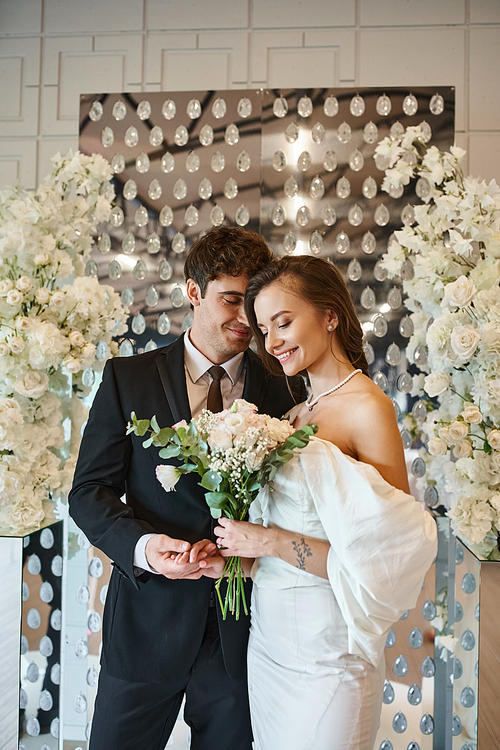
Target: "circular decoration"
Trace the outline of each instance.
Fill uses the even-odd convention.
[[[429,735],[433,733],[434,729],[434,720],[430,714],[426,713],[422,717],[420,721],[420,728],[421,732],[425,735]]]
[[[224,170],[225,166],[225,157],[220,151],[216,151],[213,155],[211,159],[211,168],[214,172],[218,173]]]
[[[352,170],[357,172],[362,170],[364,166],[364,158],[362,153],[357,149],[349,156],[349,164]]]
[[[278,202],[273,208],[271,214],[271,219],[272,223],[276,226],[281,226],[285,223],[286,215],[283,206]]]
[[[312,254],[316,255],[320,254],[323,247],[323,238],[321,234],[316,230],[311,235],[309,242],[309,246]]]
[[[296,142],[299,136],[299,128],[295,122],[291,122],[285,129],[285,137],[288,142],[292,143]]]
[[[173,269],[171,265],[168,260],[162,259],[159,264],[158,269],[158,275],[162,281],[168,281],[172,277],[173,273]]]
[[[310,168],[312,160],[310,155],[308,151],[302,151],[297,160],[297,166],[300,171],[305,172]]]
[[[187,185],[185,181],[180,177],[175,183],[173,187],[173,196],[178,200],[183,200],[187,195]]]
[[[246,172],[250,169],[251,163],[250,155],[244,150],[240,152],[237,158],[236,165],[237,169],[242,172]]]
[[[389,222],[390,218],[390,214],[388,208],[384,204],[380,204],[376,209],[374,213],[374,217],[375,223],[379,226],[386,226]]]
[[[162,128],[159,126],[154,126],[150,132],[149,137],[149,142],[151,146],[156,147],[160,146],[163,142],[164,138]]]
[[[114,133],[111,127],[107,126],[101,131],[101,141],[102,145],[106,148],[111,146],[114,142]]]
[[[344,175],[337,181],[336,188],[336,193],[338,198],[345,199],[350,196],[351,190],[351,185],[348,179]]]
[[[377,192],[377,184],[373,177],[369,175],[364,181],[362,187],[362,192],[365,198],[370,199],[376,196]]]
[[[166,120],[171,120],[175,117],[176,113],[176,105],[174,101],[170,99],[166,99],[162,106],[162,114]]]
[[[119,174],[123,172],[125,168],[125,160],[123,154],[117,153],[112,157],[111,164],[112,170],[114,174]]]
[[[295,198],[299,192],[299,188],[298,184],[293,176],[290,176],[286,181],[284,187],[284,192],[286,197],[290,199]]]
[[[350,140],[352,135],[352,131],[350,125],[345,121],[338,126],[337,134],[338,140],[342,143],[347,144]]]
[[[127,200],[134,200],[137,195],[137,185],[135,181],[129,178],[125,184],[123,190],[123,197]]]
[[[224,99],[219,97],[214,100],[212,107],[212,112],[213,116],[217,119],[222,119],[225,115],[227,111],[227,107],[226,103]]]
[[[187,171],[190,173],[193,173],[199,170],[200,166],[200,158],[198,154],[194,151],[190,151],[186,158],[185,166]]]
[[[274,100],[273,106],[273,112],[276,117],[281,118],[285,117],[288,112],[288,103],[284,97],[279,97]]]
[[[239,101],[237,107],[237,112],[240,117],[244,119],[248,118],[252,112],[252,104],[251,100],[247,97],[242,97]]]
[[[298,209],[296,216],[296,223],[300,226],[305,227],[308,223],[310,219],[310,213],[308,208],[304,205]]]
[[[174,134],[174,140],[175,144],[181,147],[187,144],[189,139],[189,133],[187,129],[184,125],[180,125],[176,130]]]
[[[140,227],[145,226],[148,222],[149,217],[147,209],[143,206],[141,206],[135,211],[134,218],[135,224]]]
[[[308,96],[304,96],[300,98],[300,99],[297,105],[297,111],[299,115],[303,118],[309,117],[312,113],[313,109],[313,105],[311,100]]]
[[[325,100],[323,108],[324,112],[327,117],[333,117],[337,115],[339,111],[339,102],[335,96],[328,96]]]
[[[323,181],[319,175],[316,175],[311,182],[310,189],[309,191],[312,198],[318,200],[324,196],[325,192],[325,186]]]
[[[139,139],[138,130],[133,126],[131,126],[126,130],[124,138],[124,142],[127,147],[135,147],[138,143]]]
[[[434,94],[430,101],[429,108],[431,114],[435,115],[439,115],[443,113],[445,106],[443,97],[439,94]]]
[[[385,683],[383,690],[383,704],[389,705],[393,703],[395,696],[394,689],[390,683]]]
[[[139,118],[144,121],[148,119],[151,115],[151,106],[149,101],[144,99],[139,102],[137,106],[136,112]]]
[[[345,254],[349,251],[350,247],[350,237],[344,232],[342,231],[337,234],[334,244],[334,249],[340,254]]]
[[[167,205],[161,209],[159,217],[159,223],[165,227],[170,226],[173,222],[173,212],[171,208]]]
[[[312,127],[311,136],[313,141],[318,144],[322,143],[324,139],[326,134],[326,130],[322,123],[318,122]]]
[[[373,382],[384,392],[388,389],[388,382],[387,378],[383,372],[379,371],[375,372],[372,378]]]
[[[333,150],[327,150],[324,155],[323,164],[325,171],[332,172],[336,170],[338,165],[338,161],[337,156]]]
[[[292,232],[288,232],[285,236],[283,241],[283,245],[284,249],[287,254],[293,254],[295,249],[297,245],[297,240],[295,236]]]
[[[422,700],[422,692],[420,688],[417,684],[413,684],[408,690],[407,697],[408,702],[412,705],[415,706],[420,704]]]
[[[148,189],[148,195],[151,200],[159,200],[162,194],[162,190],[160,182],[155,178],[150,183]]]
[[[243,203],[237,210],[235,215],[235,219],[236,223],[240,226],[245,226],[249,223],[250,219],[250,213],[247,207]]]
[[[89,115],[90,119],[95,122],[100,120],[103,114],[103,109],[102,104],[98,100],[94,100],[90,106]]]
[[[355,258],[350,261],[347,270],[347,276],[350,281],[355,282],[359,281],[362,277],[362,269],[361,265],[358,260]]]
[[[416,98],[413,94],[409,94],[404,98],[402,107],[404,112],[407,116],[413,116],[418,110],[418,102]]]
[[[213,191],[211,182],[205,177],[200,183],[198,189],[198,196],[204,200],[208,200],[211,196]]]
[[[159,317],[157,323],[157,330],[160,335],[167,335],[170,331],[171,326],[171,322],[169,317],[166,313],[162,313]]]
[[[186,108],[186,112],[189,118],[193,120],[199,118],[201,114],[202,110],[200,101],[196,97],[189,100]]]
[[[403,676],[407,674],[408,670],[408,663],[404,655],[399,655],[394,662],[393,669],[394,673],[398,676]]]
[[[175,167],[175,158],[170,152],[166,152],[163,156],[160,165],[163,172],[168,173],[174,171]]]
[[[200,129],[199,138],[200,144],[203,146],[208,146],[212,144],[214,139],[214,134],[213,130],[210,125],[206,124]]]
[[[234,145],[238,142],[240,137],[238,127],[232,123],[227,126],[224,137],[226,143],[230,146]]]
[[[322,211],[322,219],[323,223],[327,226],[332,226],[337,222],[337,218],[336,210],[333,204],[328,203],[324,207]]]
[[[182,287],[179,285],[175,285],[172,290],[170,295],[171,303],[174,308],[181,308],[184,304],[184,293]]]
[[[279,172],[285,169],[287,163],[286,156],[282,150],[278,150],[273,154],[272,163],[273,169]]]
[[[238,184],[234,178],[229,178],[226,182],[224,188],[224,195],[229,199],[233,199],[237,196],[238,192]]]
[[[112,110],[112,114],[115,120],[120,121],[124,119],[127,113],[127,109],[125,103],[120,99],[114,103]]]
[[[365,111],[365,103],[363,98],[357,94],[351,99],[349,107],[350,111],[353,116],[358,117],[362,116]]]
[[[210,213],[210,220],[213,226],[218,226],[222,224],[224,220],[225,216],[223,209],[219,205],[215,205],[212,209]]]
[[[354,204],[349,210],[348,215],[348,222],[353,226],[359,226],[363,221],[363,212],[361,208],[358,204]]]
[[[363,132],[363,136],[365,143],[372,144],[378,141],[378,129],[376,125],[371,121],[365,125]]]
[[[372,318],[373,332],[377,338],[383,338],[387,334],[388,330],[388,325],[387,321],[382,314],[379,313]]]
[[[185,250],[186,246],[186,241],[185,236],[179,232],[173,237],[171,246],[173,251],[177,254],[181,254]]]
[[[362,292],[360,298],[360,303],[362,307],[366,310],[372,310],[376,303],[376,299],[374,291],[367,285]]]
[[[184,216],[184,223],[188,226],[192,226],[196,225],[199,219],[199,213],[195,206],[191,205],[186,209]]]
[[[390,99],[385,93],[377,99],[376,106],[376,110],[379,115],[385,117],[389,115],[392,108],[392,104]]]

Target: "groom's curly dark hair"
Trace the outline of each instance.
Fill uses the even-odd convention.
[[[259,234],[237,227],[220,226],[212,229],[198,239],[191,248],[185,262],[184,269],[185,280],[193,279],[199,287],[203,298],[209,282],[214,280],[223,275],[236,276],[244,275],[250,278],[268,265],[273,257],[272,253],[264,240]]]

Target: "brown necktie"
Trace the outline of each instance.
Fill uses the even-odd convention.
[[[209,388],[207,400],[207,409],[215,413],[219,412],[223,410],[223,405],[220,381],[223,376],[226,375],[226,371],[223,367],[214,365],[206,371],[212,376],[212,381]]]

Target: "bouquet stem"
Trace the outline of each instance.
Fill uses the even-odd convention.
[[[216,582],[215,586],[224,621],[226,618],[228,610],[238,621],[240,614],[240,606],[242,604],[245,615],[248,615],[248,609],[245,596],[244,583],[246,579],[241,558],[237,556],[231,556],[226,562],[222,576]],[[225,596],[223,600],[220,590],[221,583],[225,580],[227,581],[227,587]]]

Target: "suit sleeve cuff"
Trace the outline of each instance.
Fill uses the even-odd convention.
[[[133,562],[134,566],[134,572],[136,577],[140,576],[143,572],[147,572],[159,575],[158,571],[151,567],[147,561],[145,549],[147,542],[156,534],[150,533],[149,534],[145,534],[139,538],[134,550],[134,558]]]

